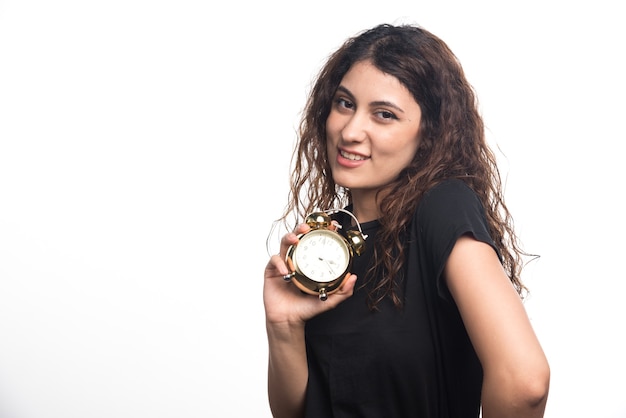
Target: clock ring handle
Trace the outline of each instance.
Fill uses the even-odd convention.
[[[347,214],[352,217],[352,218],[355,222],[358,229],[364,240],[367,238],[367,235],[363,234],[363,232],[360,224],[358,220],[354,214],[347,210],[339,208],[333,208],[335,209],[330,209],[325,212],[329,214],[333,213],[342,212]]]

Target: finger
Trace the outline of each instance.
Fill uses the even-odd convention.
[[[292,245],[298,242],[298,235],[308,232],[311,228],[305,223],[298,225],[294,231],[283,236],[281,240],[280,250],[280,254],[283,258],[286,254],[288,248]]]
[[[284,259],[285,256],[289,247],[294,244],[298,242],[298,238],[296,234],[292,232],[288,233],[282,237],[280,247],[280,251],[279,256],[280,256]]]
[[[339,293],[340,292],[349,296],[353,294],[355,285],[357,280],[357,276],[355,274],[349,273],[348,273],[342,284],[339,289]]]
[[[290,273],[288,268],[285,262],[285,259],[279,254],[271,256],[271,257],[266,268],[266,272],[265,277],[275,277],[279,276],[283,277]]]

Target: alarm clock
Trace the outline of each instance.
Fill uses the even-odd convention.
[[[359,231],[351,230],[346,231],[345,236],[338,232],[342,225],[332,220],[328,212],[314,212],[306,216],[305,222],[311,228],[308,232],[298,235],[298,242],[288,248],[286,255],[286,263],[291,272],[283,278],[286,280],[290,280],[303,292],[314,295],[318,295],[320,300],[325,301],[329,295],[338,290],[352,267],[354,257],[359,255],[363,252],[366,236],[362,233],[359,223],[351,213],[342,209],[334,209],[331,213],[339,211],[345,212],[352,216],[356,222]]]

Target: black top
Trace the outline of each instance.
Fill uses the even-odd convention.
[[[456,241],[461,235],[468,234],[493,246],[487,227],[483,208],[474,192],[460,180],[449,180],[430,190],[420,202],[413,217],[406,244],[407,260],[404,279],[398,286],[405,305],[401,310],[396,309],[388,298],[378,305],[379,311],[368,310],[366,272],[371,259],[379,225],[378,221],[363,223],[361,227],[367,236],[365,253],[354,260],[353,272],[359,276],[354,295],[334,309],[309,320],[306,325],[306,341],[309,375],[306,397],[306,417],[322,418],[341,417],[379,418],[412,417],[462,418],[479,416],[482,368],[468,337],[457,308],[441,275],[447,259]],[[345,229],[350,223],[350,217],[340,220]]]

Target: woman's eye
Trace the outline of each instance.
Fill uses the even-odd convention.
[[[336,104],[340,107],[348,109],[352,109],[354,108],[354,104],[350,101],[346,99],[342,98],[337,98],[336,100]]]
[[[382,110],[384,111],[382,111],[377,112],[377,114],[378,116],[383,119],[397,119],[396,115],[391,112]]]

